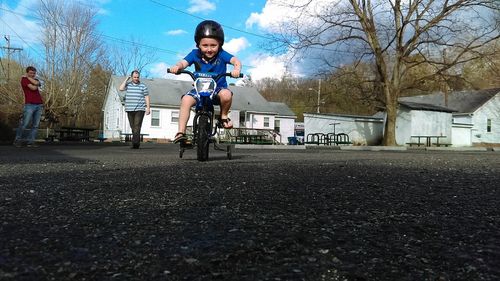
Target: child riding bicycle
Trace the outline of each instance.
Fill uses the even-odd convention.
[[[227,64],[234,65],[230,75],[235,78],[239,77],[242,65],[239,59],[221,48],[224,42],[224,32],[222,26],[217,22],[210,20],[205,20],[198,24],[195,31],[194,39],[198,49],[193,49],[185,58],[170,68],[171,73],[176,73],[193,64],[195,65],[195,71],[202,72],[209,72],[217,74],[226,73]],[[217,81],[217,86],[215,93],[214,104],[220,105],[220,122],[225,129],[231,129],[233,125],[228,115],[232,102],[232,93],[229,89],[224,75]],[[195,91],[193,89],[181,97],[178,131],[173,142],[176,143],[186,140],[185,132],[191,109],[196,103],[198,98]]]

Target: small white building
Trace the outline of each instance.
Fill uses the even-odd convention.
[[[451,136],[451,142],[453,146],[467,146],[483,144],[500,144],[500,88],[495,88],[476,91],[464,91],[452,92],[447,95],[441,92],[427,95],[400,98],[400,101],[407,102],[413,102],[449,108],[453,111],[452,116],[451,133],[447,134]]]
[[[355,145],[378,145],[381,143],[383,135],[384,119],[379,117],[371,116],[336,114],[304,113],[304,138],[307,144],[311,135],[319,133],[324,134],[336,134],[343,133],[348,135],[351,142]]]
[[[396,144],[403,145],[416,141],[410,136],[444,136],[440,141],[442,143],[450,143],[452,136],[452,114],[453,110],[445,107],[428,104],[403,101],[400,101],[396,121]]]
[[[233,122],[234,131],[241,129],[274,130],[277,135],[276,140],[287,144],[287,138],[294,135],[295,114],[284,103],[275,103],[266,101],[254,87],[229,86],[234,94],[231,109],[229,116]],[[167,142],[173,139],[178,129],[179,108],[181,96],[192,88],[192,82],[187,81],[154,78],[141,81],[149,88],[151,107],[151,114],[144,117],[141,133],[147,134],[146,139],[153,139],[159,142]],[[110,79],[103,107],[103,137],[113,140],[121,140],[121,133],[132,133],[130,128],[124,106],[120,99],[118,88],[125,78],[124,76],[114,76]],[[192,112],[187,126],[191,126],[194,112]]]

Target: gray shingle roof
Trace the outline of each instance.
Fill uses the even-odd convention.
[[[152,106],[153,105],[160,106],[178,107],[180,104],[180,99],[182,95],[192,88],[192,82],[188,81],[154,78],[156,79],[144,79],[140,81],[148,86]],[[231,109],[245,111],[262,112],[277,113],[276,108],[269,102],[253,87],[247,87],[231,86],[229,87],[234,93]],[[116,88],[122,83],[126,76],[117,76],[113,75],[111,78]]]
[[[448,95],[448,103],[446,107],[450,108],[459,113],[473,113],[485,103],[496,95],[500,93],[500,88],[495,88],[493,89],[488,89],[476,91],[472,90],[466,91],[461,91],[453,92]],[[398,100],[408,102],[412,102],[422,104],[430,104],[436,106],[445,106],[445,102],[444,93],[440,92],[427,95],[416,96],[410,97],[403,97]]]
[[[399,104],[400,104],[414,110],[425,110],[430,111],[449,112],[455,112],[456,110],[451,109],[447,107],[431,104],[421,103],[406,101],[400,101]]]
[[[277,102],[269,102],[274,109],[274,111],[278,113],[278,115],[283,116],[291,116],[296,117],[296,115],[285,103]]]

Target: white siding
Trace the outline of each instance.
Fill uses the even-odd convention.
[[[411,111],[405,108],[400,108],[396,119],[396,127],[395,131],[396,139],[396,144],[400,145],[404,145],[409,142],[411,142],[410,137],[412,134],[412,116]]]
[[[123,130],[124,118],[124,109],[119,97],[118,92],[115,85],[111,84],[109,92],[105,101],[104,111],[103,130],[103,136],[111,140],[120,140],[120,134]]]
[[[247,119],[245,126],[246,128],[257,129],[274,129],[274,120],[275,116],[271,114],[253,113],[247,113]],[[264,117],[268,117],[269,119],[269,126],[267,127],[264,126]]]
[[[307,137],[309,134],[320,133],[326,134],[334,132],[334,123],[340,123],[335,125],[335,134],[344,133],[348,134],[351,142],[356,145],[379,145],[382,138],[383,122],[382,120],[375,118],[361,118],[345,116],[339,116],[315,114],[304,114],[304,126],[305,134],[304,138],[307,142]]]
[[[285,144],[288,143],[288,137],[293,137],[295,134],[294,127],[295,129],[295,119],[291,118],[277,117],[275,118],[280,121],[280,132],[279,132],[281,136],[281,143]]]
[[[151,126],[152,120],[151,115],[145,115],[142,127],[141,132],[149,135],[146,138],[150,139],[155,138],[153,139],[161,140],[165,141],[174,139],[176,134],[178,130],[178,122],[172,122],[172,118],[173,112],[177,112],[180,110],[177,108],[169,108],[151,107],[151,110],[158,110],[160,113],[160,122],[159,126]],[[188,122],[188,126],[192,123],[192,119],[195,113],[191,113],[190,118]]]
[[[473,118],[473,123],[474,125],[472,135],[472,143],[500,143],[500,94],[497,95],[486,103],[479,109],[474,113]],[[491,118],[491,132],[487,132],[487,120]]]
[[[403,108],[399,110],[396,123],[396,143],[399,145],[405,145],[405,144],[416,140],[411,138],[411,136],[447,136],[439,141],[447,144],[451,142],[452,133],[451,129],[452,119],[452,113],[423,110],[411,110]]]
[[[234,128],[238,128],[240,127],[240,123],[239,121],[240,119],[239,114],[240,116],[240,111],[236,110],[231,110],[229,113],[229,118],[231,119]]]
[[[472,125],[458,124],[453,124],[452,127],[452,142],[451,142],[453,147],[465,147],[472,146]]]

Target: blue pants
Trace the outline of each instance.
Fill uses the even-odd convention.
[[[15,140],[17,142],[21,141],[26,140],[28,144],[34,143],[37,133],[42,113],[43,108],[43,104],[25,104],[23,113],[23,117],[17,130]],[[23,138],[24,132],[31,122],[31,127],[29,135],[26,139]]]

